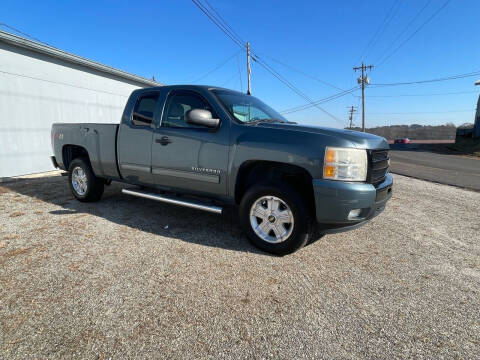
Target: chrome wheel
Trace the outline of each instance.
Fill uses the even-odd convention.
[[[87,177],[84,170],[80,167],[78,166],[73,169],[71,179],[73,188],[78,195],[83,196],[86,194],[88,187],[88,182]]]
[[[266,242],[273,243],[279,243],[287,240],[292,233],[294,226],[294,220],[293,213],[285,202],[280,198],[273,196],[263,196],[255,201],[251,207],[250,212],[250,224],[256,235]]]

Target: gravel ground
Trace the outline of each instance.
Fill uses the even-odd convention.
[[[65,177],[50,176],[0,184],[0,358],[11,359],[235,358],[313,359],[480,358],[480,193],[394,175],[394,194],[384,213],[365,226],[352,232],[326,236],[296,253],[282,258],[268,255],[253,248],[228,218],[123,195],[117,185],[108,187],[102,202],[84,205],[71,198]]]

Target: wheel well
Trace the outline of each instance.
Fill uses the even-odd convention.
[[[267,161],[248,161],[242,164],[238,172],[235,188],[235,200],[238,205],[244,194],[249,187],[260,182],[277,182],[286,183],[295,188],[304,198],[312,214],[315,215],[315,208],[312,178],[309,172],[303,168],[298,166],[284,163]]]
[[[86,149],[80,146],[76,145],[65,145],[62,149],[62,157],[64,166],[67,171],[69,167],[71,162],[76,158],[83,157],[87,159],[89,162],[89,157],[88,153]]]

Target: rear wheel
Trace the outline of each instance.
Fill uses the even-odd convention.
[[[69,183],[72,193],[79,201],[86,202],[92,202],[100,200],[103,194],[104,188],[104,180],[95,176],[87,159],[83,158],[76,158],[71,163],[69,167]]]
[[[242,226],[247,236],[254,245],[268,252],[279,255],[285,255],[293,252],[304,246],[313,237],[313,228],[311,225],[311,217],[309,213],[307,205],[301,195],[292,187],[281,184],[253,185],[245,194],[240,205],[240,214]]]

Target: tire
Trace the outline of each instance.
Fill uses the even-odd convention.
[[[104,180],[95,176],[92,170],[88,159],[84,158],[75,158],[70,164],[68,173],[69,185],[74,197],[80,201],[85,202],[92,202],[100,200],[104,191]]]
[[[253,245],[267,252],[280,256],[290,254],[303,247],[314,235],[314,228],[312,225],[312,219],[306,203],[302,196],[292,187],[282,184],[266,184],[262,185],[254,185],[248,189],[242,199],[239,210],[241,224],[244,231]]]

